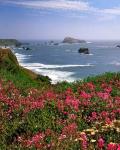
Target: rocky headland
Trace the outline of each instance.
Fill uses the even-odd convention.
[[[15,39],[0,39],[0,44],[1,48],[2,46],[6,47],[9,46],[13,46],[17,47],[21,46],[22,43]]]

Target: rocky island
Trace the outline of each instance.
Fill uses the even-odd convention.
[[[4,47],[9,46],[13,46],[17,47],[21,46],[21,42],[17,41],[19,40],[13,39],[0,39],[0,46],[6,46]]]
[[[120,48],[120,45],[115,46],[118,48]]]
[[[89,49],[87,48],[80,48],[78,51],[79,53],[84,54],[89,54]]]
[[[65,37],[63,41],[61,42],[63,43],[67,43],[71,44],[76,43],[86,43],[86,41],[84,40],[82,40],[70,37]]]

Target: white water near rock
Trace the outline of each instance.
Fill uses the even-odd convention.
[[[64,68],[85,67],[90,67],[94,66],[90,64],[80,65],[79,64],[73,65],[69,64],[71,65],[49,65],[38,63],[25,63],[23,62],[27,59],[30,59],[28,58],[32,56],[30,55],[25,55],[17,53],[15,54],[21,66],[22,66],[33,71],[37,73],[45,76],[49,76],[49,77],[52,81],[53,84],[56,84],[54,83],[65,81],[72,82],[76,80],[77,79],[71,76],[74,75],[74,72],[70,72],[64,71],[55,70],[55,69]]]

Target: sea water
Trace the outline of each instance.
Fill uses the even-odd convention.
[[[97,75],[106,72],[116,72],[120,71],[120,48],[115,47],[120,44],[120,41],[91,41],[86,43],[78,44],[64,44],[59,41],[54,41],[59,43],[58,45],[54,45],[54,44],[47,41],[32,40],[30,41],[21,41],[24,43],[23,47],[28,47],[32,50],[27,50],[20,48],[14,48],[14,52],[17,57],[19,62],[22,66],[42,75],[48,76],[52,79],[52,83],[60,82],[63,81],[67,81],[71,82],[85,78],[85,77]],[[78,53],[78,49],[82,47],[89,48],[90,54],[87,55]]]

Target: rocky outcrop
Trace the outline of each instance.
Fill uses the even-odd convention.
[[[120,48],[120,45],[115,46],[118,48]]]
[[[86,41],[85,40],[81,40],[70,37],[66,37],[66,39],[65,37],[62,43],[70,43],[68,44],[77,43],[86,43]]]
[[[21,44],[18,40],[14,39],[0,39],[0,46],[5,46],[5,47],[9,46],[13,46],[17,47],[21,46]]]
[[[59,45],[59,43],[54,43],[55,46]]]
[[[32,50],[31,48],[27,47],[22,47],[23,49],[27,51]]]
[[[89,54],[89,49],[87,48],[81,48],[77,51],[80,53],[87,54]]]

